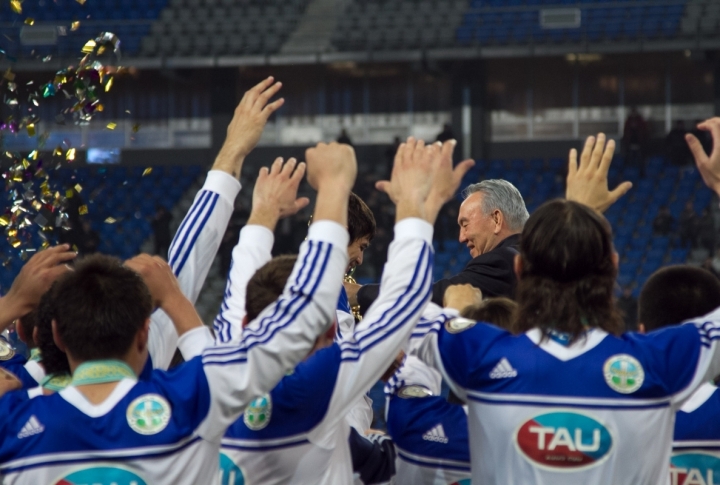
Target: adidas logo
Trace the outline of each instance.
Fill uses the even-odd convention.
[[[513,378],[517,376],[517,372],[511,365],[507,359],[503,357],[493,369],[488,376],[492,379],[496,379]]]
[[[445,434],[442,424],[438,424],[438,425],[434,427],[422,436],[423,440],[432,441],[441,443],[446,444],[448,443],[448,439]]]
[[[43,432],[45,428],[38,420],[33,414],[28,420],[21,430],[17,435],[19,439],[20,439],[35,435]]]

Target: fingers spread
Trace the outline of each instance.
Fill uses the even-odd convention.
[[[591,156],[589,168],[595,169],[599,166],[604,152],[606,139],[605,134],[602,133],[598,134],[596,143]]]
[[[283,162],[283,158],[281,157],[277,157],[271,166],[270,173],[274,175],[280,173],[282,168]]]
[[[590,159],[592,152],[593,147],[595,143],[595,137],[589,136],[586,140],[585,145],[581,154],[580,163],[579,169],[582,170],[589,165]]]
[[[278,82],[262,92],[258,97],[253,106],[258,110],[262,110],[267,104],[272,97],[279,92],[282,87],[282,83]]]
[[[707,163],[708,157],[702,145],[695,135],[691,134],[686,134],[685,137],[687,143],[698,165]]]
[[[627,181],[622,183],[615,189],[610,193],[611,198],[613,203],[629,191],[632,187],[632,183]]]
[[[616,145],[614,140],[609,140],[605,151],[603,154],[600,164],[600,170],[603,175],[607,175],[612,161]]]
[[[577,163],[577,150],[573,148],[573,149],[570,150],[569,159],[568,173],[568,177],[570,177],[574,176],[577,172],[578,168]]]
[[[285,176],[289,178],[292,174],[297,162],[295,158],[291,158],[282,166],[282,170],[281,173]]]

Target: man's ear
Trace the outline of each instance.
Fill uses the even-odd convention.
[[[136,335],[136,343],[138,351],[143,352],[147,347],[149,335],[150,319],[149,317]]]
[[[522,260],[520,254],[516,254],[514,257],[514,271],[517,279],[519,280],[521,279],[522,267]]]
[[[494,231],[494,234],[499,234],[503,226],[504,220],[504,216],[502,212],[501,211],[496,209],[492,214],[492,217],[495,223]]]
[[[619,268],[619,256],[617,252],[613,250],[612,257],[613,264],[617,271]]]
[[[28,342],[28,336],[25,335],[24,327],[22,324],[22,318],[20,318],[16,320],[15,329],[18,335],[18,338],[23,342],[27,344]]]
[[[57,323],[55,319],[53,319],[52,322],[52,330],[53,338],[54,342],[59,349],[63,352],[66,353],[66,347],[61,337],[57,328]]]

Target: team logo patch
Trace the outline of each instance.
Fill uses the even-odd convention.
[[[452,334],[456,334],[464,331],[476,325],[477,322],[473,320],[461,317],[457,317],[450,320],[445,323],[445,328],[448,332]]]
[[[618,393],[627,394],[635,392],[642,386],[644,379],[644,369],[638,360],[631,356],[626,354],[618,354],[607,359],[603,367],[603,372],[605,380],[609,387]]]
[[[257,431],[265,428],[269,424],[272,413],[272,403],[269,395],[264,395],[264,396],[257,398],[251,402],[245,411],[243,419],[244,423],[250,430]]]
[[[171,414],[171,408],[169,404],[162,396],[155,394],[146,394],[132,401],[128,407],[126,415],[129,426],[136,432],[140,434],[149,435],[157,434],[166,428],[170,420]]]
[[[82,485],[86,484],[99,485],[147,485],[146,481],[136,474],[128,469],[112,465],[106,466],[97,466],[74,471],[55,481],[52,485]]]
[[[0,338],[0,361],[6,361],[11,359],[15,355],[15,351],[10,344]]]
[[[221,451],[219,460],[220,474],[220,485],[245,485],[244,475],[240,467],[229,457]]]
[[[698,452],[691,452],[687,453],[677,453],[672,456],[670,469],[671,485],[716,485],[715,476],[720,480],[720,457],[713,454]]]
[[[425,387],[417,385],[403,386],[397,393],[398,397],[405,398],[420,398],[429,397],[433,395],[431,391]]]
[[[553,471],[579,471],[598,465],[607,459],[613,450],[613,438],[608,428],[590,415],[569,411],[557,411],[538,415],[522,424],[515,433],[515,443],[522,456],[534,466]]]

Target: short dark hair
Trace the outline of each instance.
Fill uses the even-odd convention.
[[[484,300],[481,304],[475,305],[471,305],[462,310],[461,316],[474,320],[490,323],[506,330],[511,330],[513,319],[513,315],[518,306],[517,303],[506,297],[495,297]]]
[[[247,322],[253,321],[266,308],[280,297],[297,261],[297,255],[283,255],[274,258],[259,269],[251,278],[248,283],[246,291],[246,310]]]
[[[71,373],[66,354],[56,345],[53,337],[52,324],[54,308],[53,306],[55,285],[41,297],[37,310],[37,339],[36,343],[40,351],[42,365],[47,375],[62,375]]]
[[[351,192],[349,197],[348,212],[348,232],[350,237],[349,244],[350,244],[364,237],[368,237],[370,241],[375,237],[376,231],[376,222],[372,211],[360,197]]]
[[[140,275],[123,265],[119,259],[109,256],[96,254],[87,257],[76,263],[74,271],[67,273],[57,281],[53,299],[53,315],[56,322],[58,332],[68,352],[81,361],[124,357],[131,345],[137,333],[145,324],[153,309],[152,299],[148,289]]]
[[[569,200],[557,199],[545,203],[532,214],[521,233],[520,244],[521,271],[515,296],[519,306],[514,323],[514,332],[522,333],[533,328],[539,328],[546,339],[552,330],[569,334],[574,342],[588,327],[598,327],[618,336],[624,328],[623,320],[615,304],[613,293],[617,272],[613,259],[614,250],[610,225],[604,217],[587,206]]]
[[[700,268],[684,265],[676,265],[662,268],[651,275],[641,290],[638,302],[638,322],[644,324],[646,330],[650,331],[677,324],[689,319],[703,316],[720,307],[720,281],[708,271]]]

